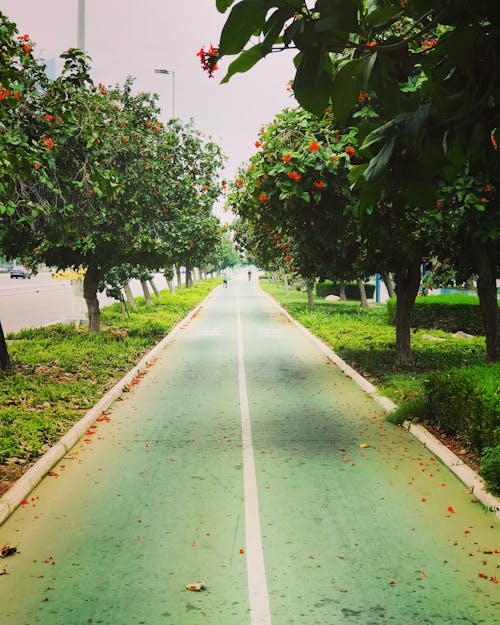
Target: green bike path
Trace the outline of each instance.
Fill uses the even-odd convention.
[[[0,625],[164,625],[275,625],[500,624],[500,526],[449,471],[408,433],[387,423],[378,405],[347,377],[252,284],[236,280],[215,291],[198,315],[180,331],[149,370],[98,422],[0,529],[0,545],[16,545],[20,553],[0,561],[7,574],[0,576]],[[190,593],[185,585],[203,581],[206,590]]]

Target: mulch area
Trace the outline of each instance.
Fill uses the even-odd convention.
[[[0,497],[25,473],[31,465],[22,465],[17,464],[13,465],[0,465]]]
[[[425,427],[428,431],[447,447],[457,456],[464,461],[464,463],[471,467],[474,471],[479,472],[480,466],[480,456],[474,451],[467,447],[464,441],[459,438],[444,433],[436,426],[426,424]]]

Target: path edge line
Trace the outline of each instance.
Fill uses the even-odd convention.
[[[220,287],[216,286],[203,300],[172,328],[172,330],[141,358],[141,360],[110,389],[102,397],[85,415],[44,454],[8,489],[0,499],[0,526],[4,523],[57,463],[72,449],[101,415],[124,391],[124,387],[131,383],[137,375],[147,369],[148,364],[173,340],[183,325],[191,320]]]
[[[402,427],[415,437],[439,459],[464,484],[471,489],[471,493],[487,508],[495,514],[496,519],[500,522],[500,499],[486,491],[484,482],[477,472],[466,464],[447,447],[429,432],[423,425],[405,421]],[[262,294],[268,298],[280,311],[286,318],[298,328],[313,342],[347,375],[368,394],[388,413],[396,409],[397,405],[388,398],[379,394],[377,388],[348,364],[328,346],[297,320],[269,294],[259,287]]]

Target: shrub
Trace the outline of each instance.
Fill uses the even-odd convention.
[[[484,335],[484,327],[481,315],[478,298],[466,295],[444,295],[442,296],[430,296],[417,298],[412,311],[410,324],[414,328],[439,329],[449,332],[463,331],[475,335]],[[394,325],[396,312],[396,300],[393,298],[387,301],[386,306],[389,324]]]
[[[491,493],[500,497],[500,444],[490,447],[486,447],[483,451],[481,462],[480,474],[483,478]]]
[[[437,373],[431,374],[426,384],[427,398],[429,406],[429,418],[445,432],[454,435],[464,435],[472,447],[479,451],[486,447],[500,444],[500,369],[500,363],[493,363],[467,368],[456,368]]]
[[[428,405],[424,398],[420,397],[405,402],[398,406],[394,411],[389,413],[386,418],[387,421],[396,425],[402,425],[406,421],[414,420],[420,422],[425,421],[428,417]]]
[[[340,283],[335,283],[329,280],[316,284],[316,293],[318,297],[325,297],[329,295],[340,295]],[[360,300],[358,284],[354,282],[350,282],[345,284],[345,290],[347,299]],[[371,300],[374,296],[375,286],[371,284],[365,283],[366,297]]]

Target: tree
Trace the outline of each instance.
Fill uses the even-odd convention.
[[[155,98],[149,94],[132,94],[132,79],[121,86],[110,88],[90,83],[88,59],[80,50],[72,49],[62,55],[66,63],[61,76],[51,83],[41,78],[22,105],[5,117],[5,135],[12,144],[27,146],[25,159],[19,168],[11,156],[12,166],[7,172],[8,182],[0,190],[0,206],[3,212],[1,248],[9,257],[21,257],[34,267],[40,261],[59,267],[85,267],[84,292],[89,314],[89,331],[99,332],[100,314],[97,296],[98,285],[110,269],[128,262],[151,268],[160,267],[169,254],[187,253],[196,242],[186,238],[186,231],[205,221],[220,187],[217,177],[221,164],[220,149],[211,142],[205,142],[191,124],[183,125],[175,119],[165,127],[157,119],[158,109]],[[202,227],[193,230],[202,237],[205,233]]]
[[[32,43],[28,35],[18,36],[16,28],[0,11],[0,157],[2,164],[0,168],[0,253],[5,254],[3,243],[10,219],[14,215],[15,205],[12,198],[16,188],[15,178],[25,181],[31,179],[34,154],[34,149],[23,126],[23,112],[41,87],[46,84],[46,77],[42,66],[32,56]],[[0,323],[0,369],[7,369],[10,365],[8,350]],[[38,209],[33,206],[32,212]]]
[[[211,69],[221,56],[237,54],[224,80],[228,80],[234,73],[246,71],[271,52],[293,48],[298,50],[293,88],[296,98],[307,109],[320,115],[329,101],[339,122],[349,119],[361,90],[377,95],[380,108],[379,120],[365,137],[361,147],[370,162],[361,165],[355,181],[361,188],[361,209],[390,199],[393,206],[420,208],[419,223],[433,224],[441,213],[436,208],[437,179],[444,175],[449,182],[468,168],[475,172],[486,172],[491,186],[498,187],[498,145],[500,83],[497,78],[500,65],[500,6],[493,0],[479,3],[451,0],[438,3],[430,1],[317,0],[314,6],[301,0],[286,3],[260,0],[244,0],[233,7],[222,31],[218,53],[213,52],[207,60]],[[482,305],[487,334],[488,360],[500,359],[500,340],[498,312],[491,304],[495,295],[495,278],[498,273],[496,255],[486,254],[480,237],[473,241],[479,255],[476,265],[481,275],[480,297],[490,303]],[[463,215],[463,226],[476,232],[477,213],[475,209]],[[217,0],[218,10],[225,11],[234,3],[229,0]],[[244,51],[255,32],[260,34],[260,39]],[[493,211],[496,225],[500,218],[497,201]],[[400,268],[400,276],[408,273],[408,268]],[[498,237],[490,242],[498,248]]]

